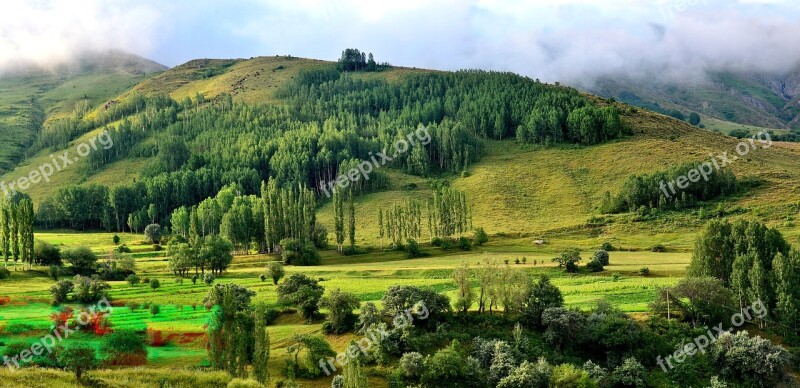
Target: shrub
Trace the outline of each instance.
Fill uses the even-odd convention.
[[[459,246],[461,250],[468,251],[472,249],[472,242],[466,237],[460,237],[459,240]]]
[[[96,255],[89,247],[79,246],[80,247],[69,248],[64,251],[62,256],[64,260],[72,266],[72,269],[75,274],[88,275],[93,273],[96,269],[97,261],[98,259]]]
[[[92,369],[97,366],[97,360],[95,348],[90,345],[76,344],[72,344],[68,347],[61,347],[57,349],[56,356],[58,363],[66,369],[74,372],[78,381],[81,381],[82,375],[84,371]]]
[[[191,279],[192,284],[196,284],[196,283],[198,279],[198,275],[193,275]]]
[[[149,310],[152,315],[155,316],[161,312],[160,306],[157,304],[152,304]]]
[[[62,265],[60,249],[59,247],[37,239],[34,243],[34,258],[35,262],[41,265]]]
[[[115,234],[112,239],[114,245],[119,245],[120,241],[120,237],[116,234]]]
[[[136,332],[129,330],[118,330],[106,336],[105,336],[100,348],[100,353],[105,362],[111,365],[123,365],[130,366],[147,364],[147,351],[143,339]]]
[[[596,260],[593,260],[588,263],[587,262],[586,268],[591,272],[602,272],[604,269],[603,265],[600,261]]]
[[[215,280],[215,276],[214,275],[209,273],[210,274],[205,274],[203,278],[203,282],[207,285],[209,285],[209,286],[213,284]]]
[[[552,387],[589,388],[597,387],[597,385],[590,377],[586,371],[570,364],[562,364],[553,368],[550,382]]]
[[[167,345],[167,340],[163,335],[162,331],[159,330],[147,329],[146,333],[147,337],[147,342],[150,346],[155,347],[159,347]]]
[[[614,249],[613,245],[609,242],[604,242],[601,246],[601,250],[608,251],[613,251]]]
[[[54,306],[62,303],[67,302],[69,293],[74,289],[74,283],[70,280],[62,280],[57,282],[57,283],[50,287],[51,302]]]
[[[265,386],[255,380],[249,379],[234,378],[227,383],[227,388],[261,388]]]
[[[480,246],[488,242],[489,240],[488,234],[485,232],[483,228],[480,227],[475,229],[474,234],[474,244]]]
[[[48,276],[53,280],[57,282],[61,273],[61,269],[59,266],[55,265],[51,265],[48,269]]]
[[[515,264],[519,265],[521,262],[519,258],[515,258],[515,261],[514,259]]]
[[[268,277],[272,279],[274,284],[277,285],[280,280],[285,276],[285,271],[284,267],[282,263],[278,261],[272,261],[267,263],[266,274]]]
[[[322,327],[325,333],[342,334],[352,329],[356,321],[356,317],[353,310],[359,307],[360,301],[356,295],[351,293],[342,292],[338,289],[334,289],[327,295],[320,299],[318,303],[319,307],[328,309],[329,313]]]
[[[130,253],[132,252],[130,248],[125,244],[123,244],[119,246],[115,249],[120,253]]]
[[[619,281],[621,279],[621,275],[617,272],[614,272],[612,275],[612,280],[615,282]]]
[[[644,267],[640,269],[639,272],[640,275],[646,277],[650,275],[650,271],[648,267]]]
[[[149,277],[144,277],[141,281],[141,283],[145,284],[149,284],[151,280]]]
[[[624,386],[632,386],[636,387],[645,386],[645,382],[647,377],[647,371],[643,365],[635,358],[628,358],[623,361],[623,363],[612,372],[611,377],[612,382]]]
[[[125,280],[132,286],[134,286],[140,283],[141,280],[139,276],[135,274],[130,274],[132,275],[127,276]]]
[[[158,252],[163,250],[163,248],[162,246],[158,244],[154,244],[152,247],[152,248],[154,252]]]
[[[657,244],[653,246],[649,249],[653,252],[660,253],[666,252],[666,248],[664,245],[660,244]]]
[[[8,269],[4,268],[0,268],[0,280],[4,280],[9,278],[11,275],[10,271]]]
[[[409,239],[407,240],[406,249],[406,256],[409,258],[413,258],[420,257],[422,256],[422,252],[420,246],[415,239]]]
[[[144,231],[144,234],[148,241],[155,244],[159,243],[161,239],[162,231],[160,225],[154,223],[147,226]]]
[[[262,274],[258,276],[260,277],[259,278],[261,282],[265,282],[267,278],[267,276],[263,274]]]
[[[318,303],[323,295],[324,289],[316,280],[310,278],[303,274],[294,274],[278,286],[277,291],[279,304],[297,306],[300,310],[303,317],[308,321],[314,318],[318,312]]]
[[[160,287],[160,281],[157,279],[152,279],[150,282],[150,287],[155,290],[156,289]]]
[[[443,240],[439,237],[435,237],[431,239],[431,245],[437,247],[441,247],[442,245]]]
[[[417,382],[424,372],[424,358],[419,352],[410,352],[402,355],[399,362],[398,369],[400,374],[406,379]]]
[[[522,258],[522,263],[525,264],[527,263],[527,258],[525,257]]]
[[[559,268],[563,268],[565,272],[570,273],[578,273],[578,268],[577,264],[583,259],[580,256],[580,252],[576,249],[570,249],[561,254],[561,256],[552,259],[553,262],[557,262],[559,264]]]
[[[600,262],[603,266],[608,266],[610,262],[609,260],[609,256],[608,251],[602,249],[595,252],[592,260],[596,260]]]
[[[133,312],[139,309],[140,305],[138,302],[133,301],[126,303],[126,307],[128,307],[131,312]]]

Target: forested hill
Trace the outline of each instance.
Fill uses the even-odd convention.
[[[37,203],[39,225],[43,227],[139,229],[153,220],[167,226],[174,209],[193,206],[218,193],[226,185],[236,185],[241,194],[259,194],[262,182],[271,180],[283,187],[302,185],[313,189],[323,205],[321,219],[329,217],[323,187],[337,176],[424,127],[431,142],[393,154],[392,160],[354,185],[360,213],[376,214],[380,203],[411,197],[429,197],[433,188],[448,184],[466,189],[477,222],[494,232],[523,232],[580,225],[596,213],[605,192],[617,193],[630,174],[663,169],[667,164],[700,159],[718,147],[735,147],[733,139],[705,132],[668,118],[589,96],[569,88],[546,84],[513,74],[477,71],[437,72],[380,65],[349,68],[329,62],[288,57],[263,57],[246,60],[197,60],[148,78],[113,99],[94,105],[85,115],[49,120],[30,151],[35,154],[2,179],[10,182],[49,160],[51,154],[71,149],[108,129],[115,144],[108,149],[98,149],[76,163],[26,191]],[[767,185],[784,185],[789,176],[776,174],[796,155],[794,149],[775,147]],[[732,169],[745,175],[752,174],[768,156],[755,154]],[[364,228],[372,228],[370,217],[365,217]],[[784,174],[798,174],[791,168]]]

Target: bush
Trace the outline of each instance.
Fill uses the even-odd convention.
[[[41,240],[34,240],[34,258],[35,262],[41,265],[62,265],[60,248]]]
[[[196,284],[196,283],[198,279],[198,275],[193,275],[191,279],[191,281],[193,285]]]
[[[612,275],[612,280],[615,282],[619,281],[621,279],[621,275],[617,272],[614,272]]]
[[[601,245],[601,249],[605,251],[613,251],[614,249],[613,245],[609,242],[605,242]]]
[[[62,280],[57,282],[57,283],[50,287],[51,301],[52,305],[56,306],[67,301],[69,293],[74,289],[74,283],[70,280]]]
[[[553,368],[550,382],[552,387],[587,388],[592,388],[598,386],[589,376],[588,372],[570,364],[562,364]]]
[[[272,279],[274,284],[277,285],[280,280],[285,276],[285,271],[284,266],[281,262],[277,261],[272,261],[267,263],[266,274],[268,277]]]
[[[154,252],[158,252],[163,250],[163,248],[162,246],[158,244],[154,244],[152,248]]]
[[[72,269],[75,274],[85,275],[89,275],[95,272],[98,258],[96,254],[88,247],[84,246],[78,246],[80,247],[69,248],[64,251],[62,256],[64,260],[72,266]]]
[[[150,278],[146,277],[144,277],[141,281],[141,283],[145,284],[149,284],[151,280]]]
[[[408,239],[406,245],[406,256],[409,258],[414,258],[421,257],[423,253],[422,252],[420,246],[415,239]]]
[[[97,303],[98,301],[109,298],[108,292],[111,288],[110,285],[95,275],[91,278],[83,276],[77,275],[73,278],[74,288],[74,296],[75,302],[85,305]]]
[[[68,347],[61,347],[57,349],[56,356],[58,363],[66,369],[74,372],[78,381],[81,381],[82,375],[84,371],[95,368],[97,364],[97,360],[95,348],[90,345],[76,344],[72,344]]]
[[[595,252],[592,260],[596,260],[600,262],[603,266],[608,266],[610,262],[609,260],[609,256],[608,251],[602,249]]]
[[[586,268],[591,272],[602,272],[604,269],[603,265],[600,261],[596,260],[593,260],[586,264]]]
[[[472,249],[472,243],[468,238],[464,237],[460,237],[459,240],[459,246],[461,250],[468,251]]]
[[[645,382],[647,377],[647,371],[643,365],[635,358],[628,358],[612,372],[611,377],[612,382],[622,386],[631,386],[636,387],[645,386]]]
[[[147,350],[144,343],[144,339],[140,337],[137,333],[131,330],[117,330],[105,336],[100,347],[100,353],[102,358],[110,365],[124,365],[128,366],[143,365],[147,363]]]
[[[114,245],[119,245],[120,241],[120,237],[116,234],[115,234],[112,239]]]
[[[650,271],[648,267],[644,267],[640,269],[639,272],[640,275],[646,277],[650,275]]]
[[[664,245],[660,244],[657,244],[653,246],[649,249],[653,252],[660,253],[666,252],[666,248]]]
[[[161,240],[162,232],[160,225],[154,223],[147,226],[144,231],[144,234],[148,241],[154,244],[158,244]]]
[[[475,229],[474,234],[474,244],[480,246],[488,242],[489,240],[488,234],[485,232],[483,228],[480,227]]]
[[[48,269],[48,277],[57,282],[61,273],[61,269],[59,266],[55,265],[51,265]]]
[[[140,306],[138,302],[131,301],[126,304],[126,308],[127,306],[131,312],[133,312],[139,309]]]
[[[410,352],[402,355],[399,362],[398,369],[400,374],[406,379],[412,381],[418,381],[424,371],[424,358],[419,352]]]
[[[211,274],[205,274],[203,278],[203,282],[207,285],[209,285],[209,286],[213,284],[215,280],[215,276]]]
[[[126,244],[123,244],[114,249],[116,249],[119,253],[129,253],[133,252],[131,250]]]
[[[129,284],[132,286],[134,286],[140,283],[141,280],[139,276],[135,274],[130,274],[132,275],[127,276],[125,280]]]
[[[227,388],[261,388],[265,386],[257,381],[250,379],[234,378],[227,383]]]
[[[8,269],[4,268],[0,268],[0,280],[4,280],[9,278],[11,275],[10,271]]]
[[[259,278],[261,282],[265,282],[267,278],[267,276],[263,274],[262,274],[258,276],[260,277]]]
[[[356,295],[351,293],[341,292],[338,288],[331,291],[319,301],[318,305],[322,308],[328,309],[329,313],[322,327],[325,333],[341,334],[346,332],[352,330],[356,321],[356,316],[352,311],[360,307],[360,301]]]
[[[435,247],[441,247],[442,245],[443,240],[439,237],[435,237],[431,239],[431,245]]]
[[[149,312],[154,316],[155,316],[161,312],[160,306],[157,304],[152,304],[149,309]]]
[[[157,279],[152,279],[150,283],[150,287],[155,290],[156,289],[160,287],[160,281]]]

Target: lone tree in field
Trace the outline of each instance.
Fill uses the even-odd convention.
[[[89,345],[73,344],[68,347],[64,347],[57,350],[56,354],[57,362],[66,369],[74,372],[78,381],[81,383],[83,372],[88,370],[93,369],[97,366],[97,360],[95,348]]]
[[[551,261],[559,264],[559,268],[563,268],[565,272],[570,273],[578,273],[578,263],[582,261],[579,250],[574,249],[570,249],[561,254],[560,256],[552,259]]]
[[[267,264],[266,275],[273,280],[274,285],[277,285],[280,280],[285,276],[285,271],[284,266],[281,262],[277,261],[272,261]]]
[[[144,232],[145,236],[149,242],[156,244],[160,243],[161,235],[162,231],[160,225],[153,223],[146,227]]]

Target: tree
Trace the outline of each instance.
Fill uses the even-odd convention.
[[[488,242],[489,240],[488,234],[486,233],[482,227],[481,227],[474,229],[474,241],[476,245],[480,246]]]
[[[205,238],[200,249],[199,255],[204,263],[207,263],[211,271],[212,275],[217,276],[221,275],[223,271],[225,271],[232,261],[233,259],[231,252],[233,248],[231,242],[217,235],[212,235]]]
[[[85,305],[94,304],[104,299],[109,299],[108,293],[111,288],[110,285],[95,275],[91,277],[77,275],[73,278],[74,290],[74,296],[75,302]]]
[[[542,313],[549,308],[557,308],[563,306],[563,297],[559,289],[551,283],[549,278],[545,275],[541,275],[538,281],[532,284],[525,306],[524,314],[526,321],[530,327],[539,327],[541,324]]]
[[[646,386],[647,374],[647,370],[636,358],[626,358],[621,365],[614,369],[611,375],[611,380],[615,383],[624,386],[642,387]]]
[[[291,359],[290,364],[294,371],[301,376],[309,378],[317,378],[323,373],[319,366],[319,360],[323,360],[336,354],[325,339],[321,336],[303,335],[296,335],[292,340],[292,344],[287,347]],[[305,357],[301,361],[299,357],[305,350]]]
[[[67,279],[58,281],[54,285],[50,287],[51,300],[51,304],[55,306],[67,302],[69,294],[73,291],[74,287],[74,283]]]
[[[594,388],[598,385],[592,381],[587,372],[571,364],[563,364],[553,367],[550,382],[550,387],[557,388]]]
[[[339,252],[342,252],[345,235],[344,226],[344,217],[343,198],[342,194],[340,190],[334,190],[333,195],[334,216],[335,232],[337,246]]]
[[[660,291],[656,300],[649,306],[653,312],[667,316],[667,302],[673,312],[679,312],[685,320],[689,322],[695,327],[704,324],[714,325],[719,322],[723,322],[729,319],[730,311],[733,307],[733,293],[725,287],[721,280],[709,277],[702,278],[690,277],[681,280],[673,289],[665,289]]]
[[[421,380],[423,386],[438,387],[476,387],[481,386],[482,377],[480,374],[482,369],[476,360],[471,357],[463,358],[459,342],[454,340],[449,347],[439,350],[431,356],[426,357],[424,364],[424,372]]]
[[[463,263],[453,271],[452,277],[457,286],[457,293],[455,305],[456,310],[466,313],[473,304],[475,297],[475,293],[472,284],[469,267],[468,263]]]
[[[367,329],[382,322],[382,316],[374,303],[368,302],[362,306],[358,316],[358,320],[355,327],[356,329],[356,333],[360,335],[364,335],[367,333]]]
[[[578,272],[578,268],[577,264],[582,261],[579,250],[573,249],[569,249],[561,254],[560,256],[552,259],[551,261],[559,263],[559,268],[563,268],[565,272],[572,273]]]
[[[97,366],[97,358],[95,349],[92,345],[73,344],[67,347],[59,347],[56,352],[56,357],[59,365],[61,365],[66,369],[74,372],[78,381],[82,381],[82,376],[84,371],[92,369]]]
[[[96,254],[88,247],[84,246],[79,246],[65,249],[62,255],[63,259],[72,266],[73,272],[77,274],[89,275],[95,272],[98,259]]]
[[[169,268],[176,276],[183,277],[187,276],[189,270],[197,260],[196,258],[197,252],[193,247],[186,243],[179,243],[175,244],[171,242],[168,246],[167,253],[170,257],[169,262]]]
[[[252,360],[253,372],[256,380],[263,385],[267,385],[269,381],[269,372],[268,363],[270,355],[270,339],[269,334],[266,328],[267,324],[266,320],[267,308],[265,304],[260,304],[255,307],[254,316],[253,340],[254,346]]]
[[[383,313],[394,317],[404,313],[408,310],[413,312],[417,311],[422,305],[428,312],[429,316],[426,322],[443,318],[445,314],[451,312],[449,297],[439,294],[432,290],[423,289],[415,286],[395,285],[389,288],[382,298],[381,301],[384,307]]]
[[[156,244],[160,243],[161,235],[161,228],[159,224],[152,223],[146,227],[144,233],[149,242]]]
[[[340,334],[352,330],[356,321],[356,315],[352,312],[360,306],[360,300],[355,294],[343,292],[337,288],[329,292],[329,294],[321,298],[318,304],[320,308],[328,309],[329,313],[322,327],[325,333]]]
[[[285,271],[283,263],[276,261],[271,261],[267,263],[266,271],[266,275],[273,280],[274,285],[277,285],[280,280],[285,276]]]
[[[348,233],[350,247],[351,249],[355,248],[356,234],[356,218],[355,207],[353,197],[353,192],[352,187],[348,192],[348,218],[349,222]]]
[[[689,123],[696,126],[700,124],[701,120],[701,118],[698,113],[694,112],[692,112],[689,114],[688,121]]]
[[[318,284],[317,280],[310,279],[305,274],[293,274],[277,287],[278,299],[278,303],[285,305],[292,305],[299,308],[302,316],[309,322],[318,314],[318,304],[324,292],[324,287]]]
[[[100,354],[106,363],[113,365],[123,365],[127,366],[138,365],[144,365],[147,361],[147,350],[143,338],[133,330],[116,330],[104,336],[100,348]]]
[[[62,264],[60,251],[59,247],[37,239],[34,245],[34,262],[40,265],[54,265],[59,266]]]
[[[491,312],[496,300],[496,284],[500,281],[499,274],[499,267],[498,263],[487,258],[481,264],[476,270],[476,275],[479,284],[480,290],[478,299],[479,303],[479,310],[482,314],[487,309]]]
[[[734,334],[728,333],[721,334],[716,341],[712,343],[708,350],[708,357],[713,370],[717,371],[727,380],[738,382],[748,382],[747,386],[766,387],[772,387],[777,386],[786,378],[785,371],[789,361],[789,356],[784,349],[768,340],[758,336],[752,337],[745,331],[740,331]]]
[[[521,387],[532,388],[545,388],[549,387],[550,379],[553,372],[552,366],[547,363],[544,358],[540,358],[536,363],[525,361],[510,372],[508,376],[502,379],[497,386],[497,388],[517,388]]]
[[[610,262],[609,261],[609,253],[605,250],[596,250],[591,260],[595,260],[599,261],[602,266],[608,266]]]
[[[775,278],[777,302],[777,308],[775,314],[783,326],[797,334],[800,327],[800,252],[793,250],[787,256],[780,253],[774,259],[773,266],[775,274]]]

